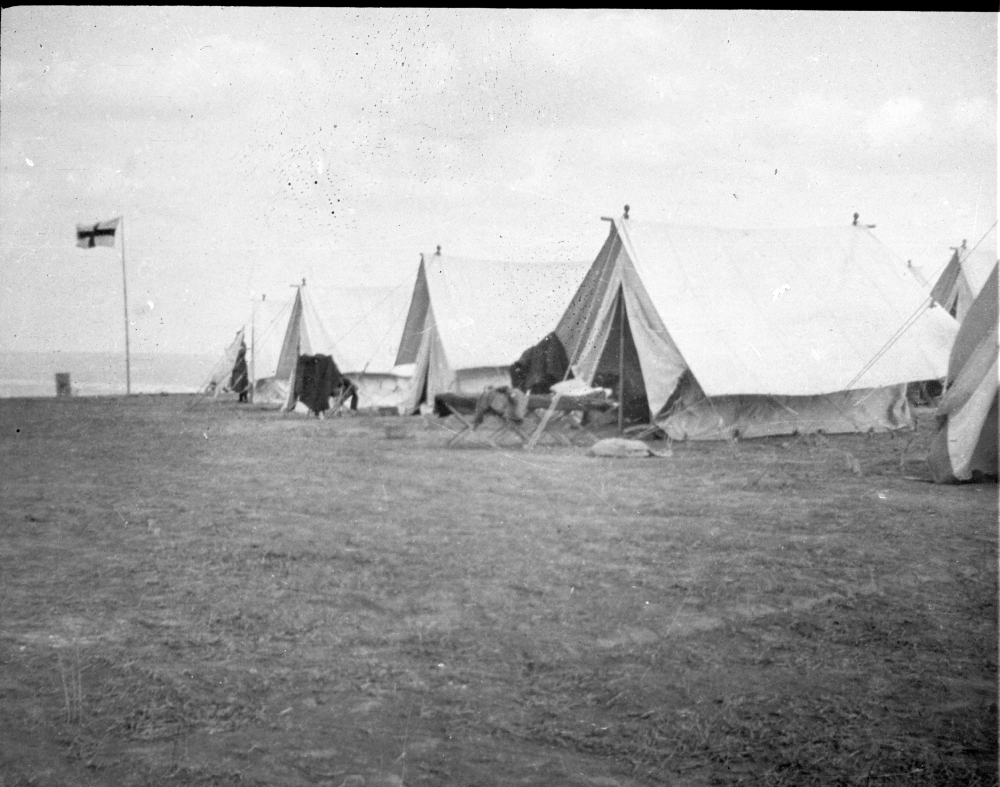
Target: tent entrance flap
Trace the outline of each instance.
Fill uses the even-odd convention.
[[[404,406],[404,412],[412,414],[417,412],[421,404],[427,401],[430,373],[431,337],[425,335],[417,349],[414,364],[414,371],[410,379],[409,393]],[[427,324],[427,314],[425,310],[425,327],[422,333],[433,332],[433,327]]]
[[[604,346],[591,385],[613,389],[616,398],[621,402],[624,419],[627,423],[647,423],[650,419],[649,405],[637,350],[633,339],[622,291],[619,287]]]
[[[413,408],[414,412],[421,404],[427,403],[427,376],[425,373],[423,376],[423,381],[420,387],[420,394],[417,403],[417,407]]]

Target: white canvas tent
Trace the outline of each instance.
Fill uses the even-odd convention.
[[[981,242],[973,249],[967,249],[964,244],[955,250],[953,255],[937,280],[932,291],[932,298],[961,323],[984,284],[997,260],[996,246]],[[991,233],[995,245],[995,229]]]
[[[928,454],[928,462],[935,482],[946,483],[973,479],[976,474],[996,475],[998,471],[998,268],[995,262],[992,273],[966,315],[951,352],[948,371],[948,384],[937,411],[938,428]]]
[[[248,356],[254,402],[279,405],[284,403],[287,398],[289,385],[295,372],[299,331],[298,326],[301,320],[301,300],[297,289],[295,296],[290,299],[279,300],[266,298],[254,304],[251,319],[251,342]],[[287,336],[291,330],[294,336]]]
[[[244,333],[244,328],[239,328],[233,341],[225,350],[222,357],[213,368],[207,381],[202,390],[207,394],[212,394],[216,396],[225,391],[229,390],[233,369],[241,348],[245,346]]]
[[[227,390],[240,347],[245,343],[247,350],[246,358],[251,391],[259,401],[283,401],[284,389],[280,385],[275,389],[275,381],[279,376],[278,368],[283,340],[294,299],[270,300],[264,298],[253,303],[248,326],[241,327],[236,336],[212,371],[211,375],[204,388],[206,393],[218,392]]]
[[[396,287],[358,287],[325,289],[316,297],[316,305],[331,341],[330,352],[340,371],[358,386],[359,408],[392,408],[401,411],[409,392],[409,370],[397,367],[395,361],[402,336],[412,291],[411,286],[401,285]]]
[[[317,290],[314,294],[306,286],[299,286],[292,301],[282,304],[258,303],[257,315],[264,328],[263,334],[256,340],[252,354],[255,378],[255,401],[287,405],[299,355],[323,354],[332,356],[339,370],[358,387],[359,409],[385,407],[399,409],[409,392],[407,373],[395,368],[395,358],[403,328],[410,295],[408,287],[336,288]]]
[[[528,348],[553,330],[568,302],[580,284],[589,266],[585,263],[521,263],[474,260],[434,255],[421,261],[396,361],[398,365],[414,365],[406,411],[414,412],[422,402],[432,404],[437,393],[479,394],[488,386],[510,385],[509,367]]]
[[[556,329],[578,378],[591,383],[598,375],[623,373],[624,404],[642,400],[648,413],[673,439],[722,439],[820,431],[843,432],[895,429],[914,423],[905,396],[905,382],[942,377],[958,324],[941,309],[936,307],[906,268],[865,228],[855,226],[788,230],[739,230],[668,226],[623,219],[613,221],[608,238]]]

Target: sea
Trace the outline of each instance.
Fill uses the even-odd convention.
[[[121,395],[126,394],[126,367],[124,354],[93,352],[0,352],[0,398],[25,397],[54,397],[56,393],[55,374],[69,373],[72,396],[98,396]],[[131,354],[131,393],[150,394],[171,394],[194,393],[204,388],[219,357],[173,354]]]

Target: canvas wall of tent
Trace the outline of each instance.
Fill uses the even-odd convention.
[[[267,299],[266,297],[253,303],[248,323],[238,331],[235,339],[227,348],[214,368],[203,390],[216,395],[230,390],[230,381],[241,343],[247,347],[248,374],[254,401],[269,402],[283,401],[288,390],[275,380],[287,380],[295,369],[286,354],[284,368],[279,372],[282,345],[295,299]]]
[[[412,289],[412,281],[393,287],[326,288],[318,301],[324,324],[332,341],[330,352],[341,371],[359,387],[359,408],[388,408],[400,411],[409,393],[409,370],[398,368],[395,362],[404,327]]]
[[[318,291],[315,298],[306,286],[297,288],[295,296],[287,301],[263,300],[254,305],[249,356],[255,402],[282,406],[288,403],[299,356],[330,355],[339,370],[357,386],[359,409],[399,409],[409,390],[407,372],[395,368],[395,359],[410,298],[410,287],[401,285],[396,287],[346,288],[329,288]]]
[[[588,263],[526,263],[487,261],[445,256],[438,253],[421,259],[396,363],[412,367],[411,387],[405,410],[414,413],[422,403],[433,405],[435,395],[443,393],[478,395],[487,387],[510,385],[509,367],[530,346],[552,331],[588,269]]]
[[[669,226],[623,219],[612,222],[608,238],[556,327],[577,377],[588,383],[624,375],[620,391],[626,411],[643,411],[673,439],[725,439],[795,433],[880,431],[913,426],[905,391],[906,382],[943,377],[958,323],[932,301],[906,268],[866,228],[857,226],[783,230],[740,230]]]
[[[928,454],[928,463],[935,481],[942,483],[973,480],[979,476],[996,476],[998,471],[998,267],[995,261],[991,275],[966,313],[950,355],[946,390],[937,409],[938,428]]]

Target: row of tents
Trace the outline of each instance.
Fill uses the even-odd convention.
[[[399,410],[409,389],[409,370],[396,368],[395,360],[402,328],[411,293],[403,287],[352,287],[325,291],[317,304],[304,284],[296,288],[295,296],[288,300],[261,299],[253,304],[248,325],[240,329],[209,377],[206,389],[215,393],[247,386],[254,402],[284,406],[287,402],[300,356],[322,354],[334,357],[340,371],[358,386],[360,405],[365,408],[387,408]],[[234,367],[242,349],[245,353],[245,383],[241,383]]]
[[[714,440],[816,432],[836,433],[882,431],[911,427],[915,421],[907,396],[907,384],[931,380],[955,381],[944,402],[957,390],[975,389],[951,411],[940,476],[967,479],[975,469],[959,457],[991,451],[961,447],[992,425],[992,472],[996,473],[996,246],[958,247],[929,294],[927,285],[864,226],[771,230],[744,230],[669,226],[627,218],[609,220],[609,235],[592,263],[511,263],[454,258],[437,253],[421,259],[415,278],[395,288],[361,288],[324,291],[318,300],[302,285],[290,303],[259,302],[251,321],[248,370],[254,399],[290,405],[297,358],[313,354],[327,354],[357,387],[360,406],[413,413],[442,393],[477,395],[487,388],[510,384],[510,367],[527,349],[543,340],[562,345],[571,375],[588,384],[608,384],[632,418],[655,424],[672,439]],[[221,387],[228,371],[224,362],[212,380]],[[248,341],[245,328],[227,354]]]

